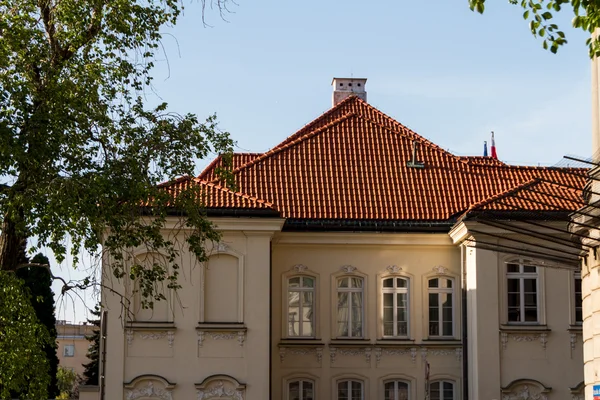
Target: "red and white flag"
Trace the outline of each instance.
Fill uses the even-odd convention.
[[[495,159],[498,159],[496,149],[494,136],[494,132],[492,130],[491,135],[491,157]]]

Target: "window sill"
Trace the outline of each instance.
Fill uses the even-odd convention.
[[[569,325],[568,331],[572,333],[582,333],[583,329],[581,324],[576,324],[574,325]]]
[[[150,330],[154,331],[167,330],[172,330],[176,329],[174,322],[160,322],[148,321],[146,322],[136,321],[128,323],[125,327],[126,329],[141,330]]]
[[[362,346],[370,344],[370,339],[365,339],[351,338],[345,339],[337,338],[335,339],[331,339],[330,343],[329,344],[334,347],[347,345],[348,346]]]
[[[228,332],[232,332],[247,331],[247,327],[242,323],[199,323],[195,330],[200,331],[209,331]]]
[[[389,345],[398,344],[414,344],[415,340],[416,339],[406,338],[380,338],[376,340],[376,344],[380,345],[384,345],[391,344]]]
[[[461,345],[462,343],[463,342],[459,339],[451,338],[436,338],[434,339],[430,338],[428,339],[424,339],[423,342],[429,346],[433,346],[440,345],[440,346],[447,345]]]
[[[546,325],[533,324],[529,325],[524,324],[514,325],[502,324],[500,327],[500,331],[509,333],[514,332],[549,332],[552,330]]]
[[[295,339],[287,338],[282,338],[277,346],[282,347],[291,347],[295,346],[310,347],[321,347],[325,345],[320,339],[302,338]]]

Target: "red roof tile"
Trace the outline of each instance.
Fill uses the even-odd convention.
[[[467,210],[473,205],[538,178],[579,189],[583,187],[585,180],[585,169],[511,166],[490,158],[456,156],[420,136],[357,97],[350,97],[266,153],[252,156],[240,156],[234,170],[235,181],[240,191],[272,203],[283,217],[295,219],[333,219],[430,221],[447,220]],[[412,158],[413,142],[420,143],[416,160],[424,163],[423,169],[406,165]],[[218,181],[208,168],[203,173],[205,177],[213,176],[213,181]]]
[[[226,166],[225,165],[222,154],[220,155],[213,160],[201,173],[198,178],[202,180],[211,181],[217,178],[217,168],[227,168],[231,170],[234,170],[254,159],[263,153],[232,153],[232,159],[230,165]]]

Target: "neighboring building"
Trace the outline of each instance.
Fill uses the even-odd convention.
[[[57,336],[57,355],[59,359],[59,365],[72,370],[76,372],[79,376],[83,376],[84,369],[83,364],[88,363],[87,353],[90,343],[85,337],[93,334],[94,326],[86,323],[78,324],[73,324],[63,320],[58,320],[56,324]]]
[[[164,186],[175,191],[197,184],[204,190],[208,215],[224,236],[210,248],[212,256],[203,266],[185,251],[180,262],[186,272],[178,293],[164,292],[167,298],[151,311],[140,309],[140,299],[132,295],[131,318],[125,322],[120,297],[104,291],[102,302],[107,314],[105,399],[125,399],[370,400],[430,399],[434,400],[469,399],[583,399],[581,285],[569,239],[561,236],[548,245],[548,233],[565,231],[570,211],[581,208],[585,169],[511,166],[490,157],[462,157],[451,154],[366,103],[365,79],[334,79],[333,108],[264,154],[235,154],[233,164],[237,194],[220,186],[214,170],[223,163],[219,157],[197,178],[183,178]],[[181,241],[185,234],[173,219],[164,234]],[[133,249],[137,261],[150,264],[159,254]],[[132,294],[135,282],[111,283],[117,291]]]

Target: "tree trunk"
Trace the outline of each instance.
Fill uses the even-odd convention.
[[[7,271],[16,271],[17,267],[22,263],[23,254],[22,250],[26,244],[27,239],[25,235],[17,230],[15,222],[10,217],[5,216],[2,226],[2,231],[0,235],[0,270]]]

